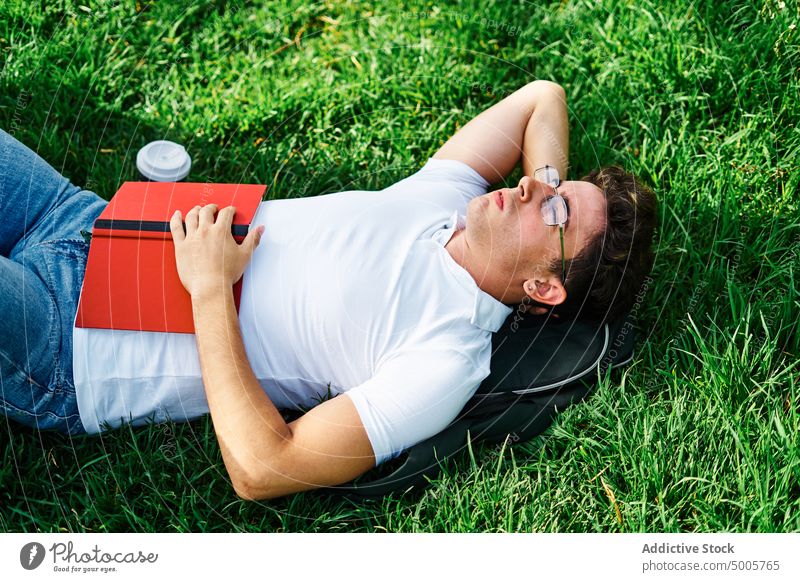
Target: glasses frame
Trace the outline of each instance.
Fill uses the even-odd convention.
[[[553,188],[553,195],[548,198],[546,202],[553,199],[557,199],[564,206],[565,212],[565,217],[563,221],[552,223],[552,224],[547,221],[542,213],[543,220],[547,226],[558,226],[559,230],[562,264],[561,281],[564,286],[566,282],[566,265],[564,247],[564,226],[569,215],[569,208],[564,199],[558,192],[557,188],[560,184],[560,178],[557,169],[552,166],[546,165],[534,170],[533,179],[544,183]]]

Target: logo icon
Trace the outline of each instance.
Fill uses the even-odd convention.
[[[45,557],[45,549],[43,545],[37,542],[30,542],[23,546],[20,552],[20,562],[23,568],[27,570],[33,570],[40,566]]]

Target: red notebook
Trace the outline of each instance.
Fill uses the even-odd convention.
[[[259,185],[155,182],[125,182],[94,223],[87,264],[75,323],[76,327],[183,333],[194,333],[191,299],[179,279],[169,221],[176,210],[180,210],[183,218],[196,205],[217,204],[220,209],[232,205],[236,207],[232,230],[235,239],[241,244],[267,187]],[[241,278],[234,286],[235,303],[238,312],[241,293]]]

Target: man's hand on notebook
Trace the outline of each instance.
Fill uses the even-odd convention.
[[[236,209],[232,206],[225,207],[217,213],[218,208],[216,204],[210,204],[203,206],[197,206],[188,212],[185,218],[185,232],[180,211],[176,211],[170,219],[170,228],[175,246],[177,268],[183,286],[193,296],[202,293],[213,293],[228,289],[240,279],[260,240],[265,226],[250,230],[241,245],[236,242],[231,233],[231,228]]]

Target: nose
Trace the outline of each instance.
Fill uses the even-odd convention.
[[[520,196],[519,201],[525,203],[530,202],[538,196],[543,195],[543,191],[542,188],[547,188],[547,185],[537,181],[529,176],[523,176],[518,185],[518,188],[520,192]]]

